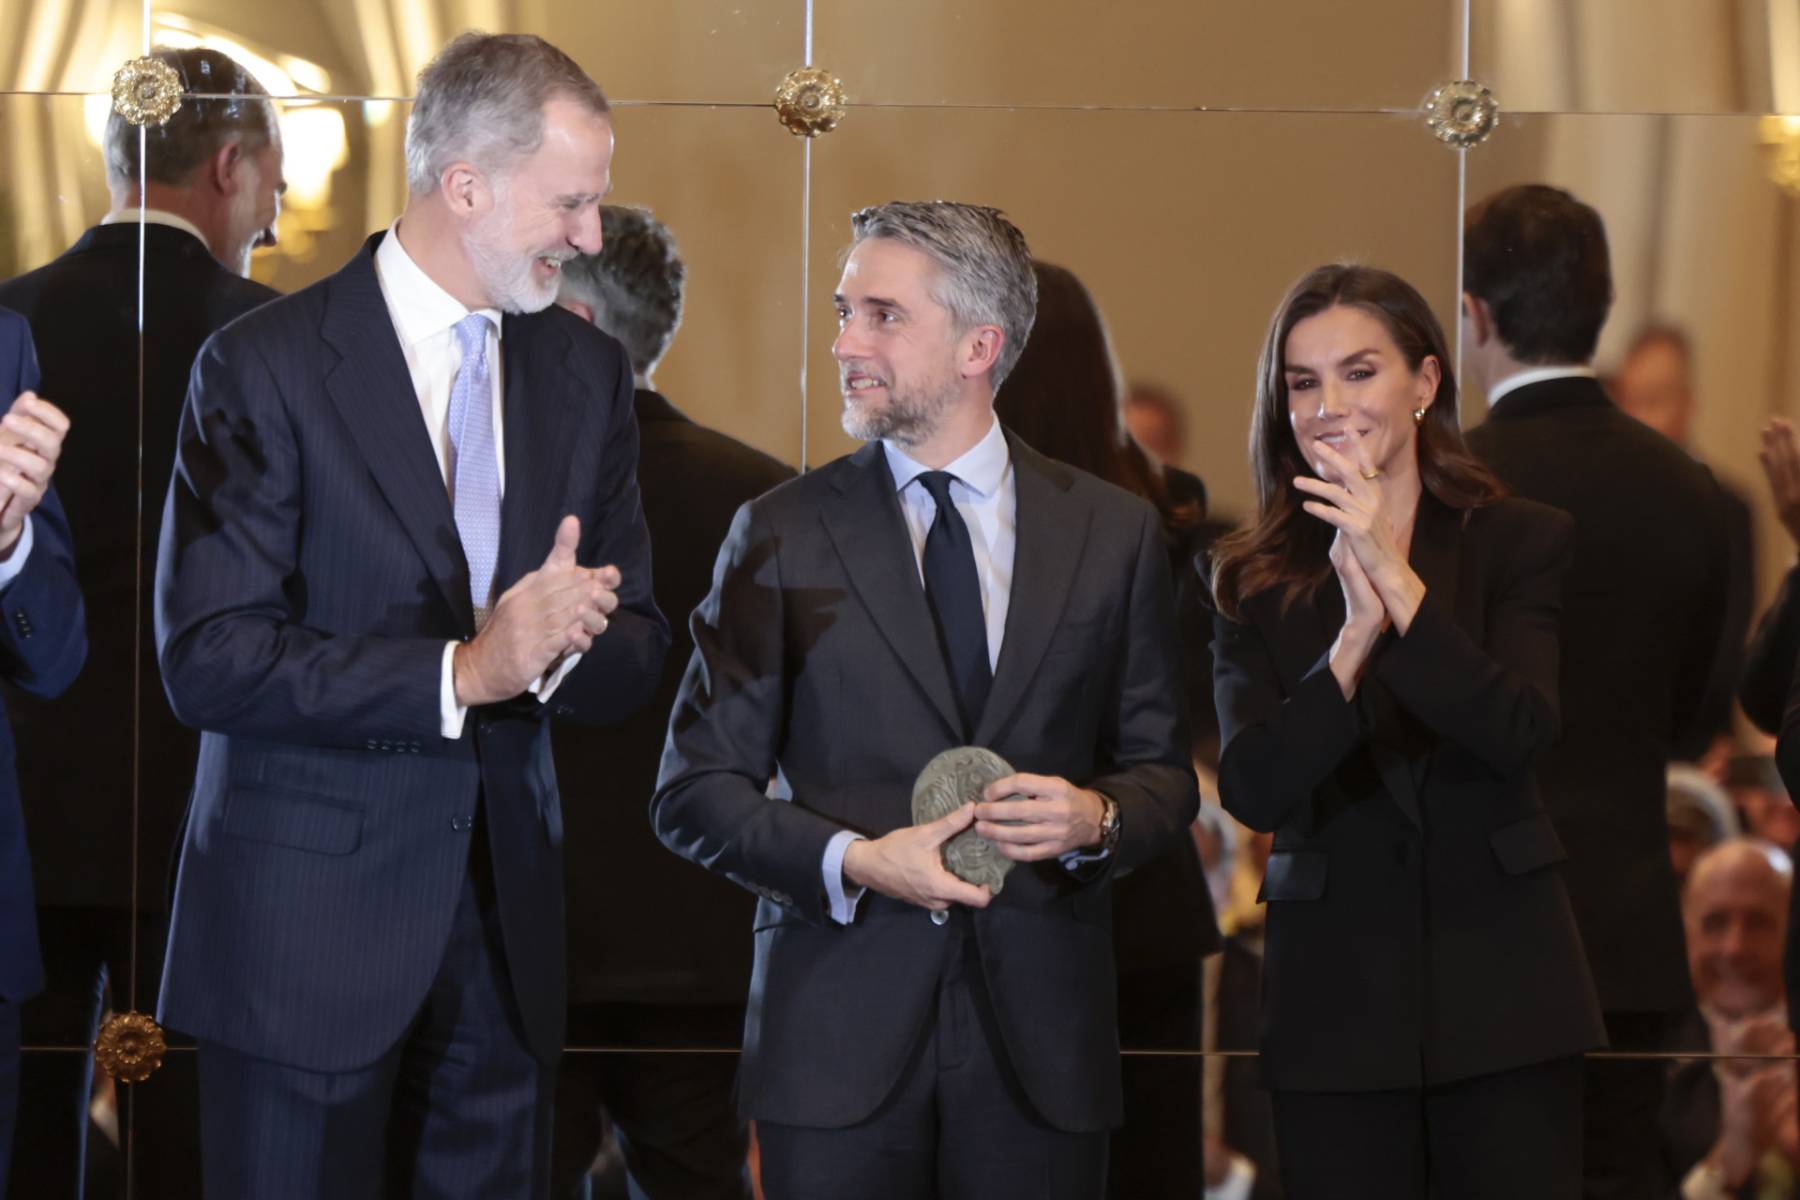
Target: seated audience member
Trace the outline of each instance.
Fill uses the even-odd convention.
[[[1725,767],[1724,786],[1739,817],[1746,833],[1785,849],[1800,843],[1800,811],[1796,810],[1773,757],[1768,754],[1741,754],[1730,757]]]
[[[1667,816],[1670,832],[1670,853],[1678,881],[1684,883],[1695,861],[1710,848],[1741,833],[1740,821],[1728,795],[1708,774],[1690,764],[1671,764],[1668,769]]]
[[[700,873],[661,849],[648,822],[665,725],[693,646],[685,617],[706,596],[714,557],[738,506],[795,475],[779,461],[689,419],[655,389],[652,379],[681,322],[687,270],[671,233],[647,211],[603,205],[601,251],[565,263],[559,302],[620,340],[632,363],[639,439],[638,482],[655,556],[653,591],[657,607],[669,617],[673,641],[652,701],[623,723],[606,729],[552,727],[558,778],[609,781],[604,802],[565,805],[565,852],[572,864],[606,861],[606,869],[571,869],[565,876],[569,928],[570,1044],[731,1048],[740,1045],[749,980],[754,896],[721,877]],[[633,1198],[693,1200],[747,1198],[746,1133],[734,1110],[735,1054],[565,1054],[558,1080],[554,1184],[557,1197],[586,1195],[587,1170],[602,1142],[602,1110],[612,1122]],[[642,907],[638,899],[670,896],[670,902]]]
[[[1133,382],[1127,389],[1124,399],[1125,421],[1131,435],[1151,456],[1164,465],[1178,467],[1182,466],[1186,447],[1186,423],[1179,398],[1163,386],[1146,382]]]
[[[1786,1026],[1781,965],[1792,869],[1786,853],[1758,840],[1737,837],[1708,851],[1694,864],[1683,894],[1683,912],[1691,974],[1699,1005],[1667,1049],[1683,1053],[1751,1056],[1738,1059],[1688,1059],[1671,1066],[1661,1117],[1666,1172],[1665,1195],[1686,1200],[1781,1200],[1795,1196],[1796,1167],[1800,1165],[1800,1126],[1796,1122],[1795,1072],[1791,1061],[1753,1057],[1794,1054],[1795,1041]]]

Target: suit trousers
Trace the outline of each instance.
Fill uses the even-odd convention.
[[[528,1051],[506,966],[485,838],[477,835],[445,954],[421,1010],[401,1042],[365,1069],[326,1074],[269,1062],[203,1040],[199,1047],[205,1191],[208,1197],[256,1197],[260,1200],[542,1199],[548,1195],[553,1072]]]
[[[1052,1200],[1099,1200],[1104,1194],[1109,1132],[1071,1132],[1050,1127],[1033,1109],[1012,1072],[988,999],[968,909],[954,909],[947,924],[935,1009],[895,1090],[871,1118],[846,1128],[812,1128],[756,1121],[765,1200]]]
[[[568,1040],[571,1046],[639,1046],[665,1049],[566,1052],[558,1069],[552,1192],[560,1200],[587,1200],[595,1194],[587,1175],[603,1144],[605,1120],[610,1121],[624,1161],[624,1190],[631,1200],[751,1200],[747,1130],[735,1107],[735,1082],[744,1015],[743,1005],[656,1005],[614,1002],[571,1005]]]
[[[1280,1166],[1287,1200],[1576,1200],[1581,1196],[1581,1122],[1583,1059],[1578,1055],[1535,1065],[1419,1089],[1329,1093],[1274,1091],[1273,1108]]]

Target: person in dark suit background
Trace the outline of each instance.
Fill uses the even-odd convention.
[[[28,323],[18,314],[0,308],[0,393],[12,398],[0,423],[0,679],[21,691],[51,700],[66,689],[81,670],[87,652],[84,604],[77,579],[69,526],[51,484],[71,422],[65,413],[33,390],[41,383]],[[0,1200],[6,1197],[20,1091],[21,1008],[43,985],[43,968],[32,891],[33,874],[18,781],[13,768],[14,734],[0,705]],[[13,1195],[35,1197],[40,1193],[14,1187]]]
[[[466,33],[422,71],[406,134],[409,199],[402,216],[332,277],[237,320],[206,343],[189,388],[157,561],[157,639],[165,686],[178,717],[204,730],[178,880],[161,999],[163,1021],[199,1039],[205,1190],[219,1196],[547,1196],[552,1076],[562,1048],[566,1003],[560,803],[547,717],[609,722],[633,711],[654,689],[669,634],[651,599],[649,547],[638,496],[630,363],[616,342],[554,304],[563,260],[597,251],[614,136],[605,95],[574,61],[538,37]],[[572,803],[623,803],[604,779],[569,780]]]
[[[1224,808],[1253,829],[1275,833],[1262,891],[1268,903],[1263,971],[1262,1073],[1271,1088],[1283,1185],[1287,1196],[1570,1200],[1579,1194],[1582,1053],[1602,1042],[1599,1012],[1558,864],[1565,856],[1535,786],[1533,763],[1557,735],[1558,615],[1571,526],[1567,515],[1515,498],[1463,447],[1444,334],[1421,296],[1400,278],[1368,266],[1323,266],[1298,281],[1277,310],[1260,358],[1251,440],[1258,519],[1214,548],[1216,681],[1223,744],[1219,781]]]
[[[995,421],[992,402],[1031,330],[1037,289],[1024,236],[995,210],[962,204],[892,202],[853,215],[853,241],[835,299],[845,430],[869,444],[741,508],[718,559],[712,591],[692,621],[696,647],[673,716],[652,821],[665,845],[758,893],[754,968],[740,1077],[742,1113],[757,1122],[764,1188],[771,1197],[1097,1197],[1103,1194],[1108,1130],[1121,1119],[1111,915],[1112,879],[1162,854],[1196,814],[1163,526],[1151,504],[1041,456]],[[919,770],[938,753],[965,743],[987,747],[1023,772],[991,783],[981,801],[915,826],[909,801]],[[996,894],[949,873],[943,843],[971,828],[1016,865]],[[787,799],[764,794],[779,770]]]
[[[738,507],[794,476],[793,469],[719,432],[692,422],[654,388],[653,375],[680,327],[687,271],[671,232],[647,211],[604,205],[602,251],[564,264],[560,303],[620,340],[634,367],[639,438],[638,479],[655,558],[654,598],[672,624],[672,643],[656,692],[637,715],[599,732],[558,724],[551,733],[561,779],[607,779],[619,802],[569,805],[565,813],[565,851],[574,861],[607,861],[606,870],[570,870],[566,876],[570,959],[569,1043],[722,1050],[741,1044],[755,898],[724,879],[695,872],[657,845],[648,814],[668,719],[693,644],[684,619],[706,597],[715,556]],[[622,1152],[630,1194],[638,1200],[749,1200],[746,1130],[734,1111],[735,1054],[565,1054],[557,1082],[556,1195],[587,1196],[586,1172],[602,1142],[602,1111],[610,1118]],[[638,902],[647,895],[662,898],[647,909]]]
[[[1693,344],[1686,331],[1672,324],[1651,322],[1639,329],[1606,386],[1619,408],[1692,454],[1692,425],[1697,406]],[[1729,739],[1733,705],[1743,660],[1743,650],[1751,622],[1756,576],[1755,540],[1751,507],[1736,487],[1714,473],[1729,550],[1729,575],[1726,593],[1725,657],[1714,677],[1698,723],[1712,740]]]
[[[1564,735],[1540,764],[1545,800],[1569,853],[1568,883],[1614,1050],[1653,1049],[1692,1002],[1665,810],[1665,764],[1699,756],[1709,742],[1708,699],[1740,651],[1726,643],[1729,549],[1717,487],[1707,469],[1669,440],[1619,411],[1593,376],[1590,362],[1613,295],[1604,225],[1594,210],[1558,188],[1527,184],[1497,193],[1468,211],[1464,233],[1463,351],[1466,374],[1488,394],[1491,413],[1469,436],[1469,446],[1520,496],[1563,508],[1576,522],[1564,612],[1560,680]],[[1590,1074],[1585,1117],[1586,1194],[1591,1199],[1649,1196],[1656,1113],[1665,1073],[1654,1060],[1613,1060]]]
[[[1185,664],[1204,653],[1211,634],[1203,605],[1192,598],[1201,583],[1191,564],[1202,550],[1205,487],[1196,476],[1154,464],[1125,428],[1117,373],[1102,315],[1082,281],[1064,267],[1034,261],[1039,296],[1033,334],[995,399],[995,412],[1005,426],[1036,451],[1145,498],[1157,508],[1176,586],[1178,617],[1199,616],[1178,622]],[[1199,1050],[1201,1030],[1200,959],[1220,948],[1220,936],[1199,854],[1192,838],[1186,837],[1115,885],[1113,938],[1119,977],[1119,1037],[1125,1050]],[[1125,1115],[1109,1149],[1108,1195],[1199,1194],[1203,1186],[1197,1057],[1143,1056],[1123,1062]],[[1210,659],[1206,657],[1200,686],[1210,695]],[[1183,673],[1191,692],[1196,682],[1193,668]]]
[[[77,573],[88,602],[91,658],[81,678],[53,706],[20,694],[12,702],[46,957],[47,989],[24,1013],[26,1039],[43,1045],[92,1045],[103,1009],[149,1008],[159,976],[171,857],[193,774],[199,736],[173,718],[159,683],[149,605],[163,494],[171,474],[180,409],[195,356],[207,335],[278,294],[246,277],[252,247],[271,242],[283,184],[283,153],[275,112],[259,83],[217,49],[161,49],[152,55],[176,70],[192,93],[165,124],[139,127],[112,112],[103,143],[113,208],[55,261],[0,285],[0,304],[23,313],[32,324],[47,391],[84,430],[64,459],[59,491],[78,540]],[[40,1099],[25,1112],[21,1128],[33,1151],[17,1165],[23,1191],[43,1198],[84,1194],[91,1066],[58,1054],[27,1064],[25,1090]],[[192,1056],[172,1054],[120,1119],[120,1142],[133,1133],[138,1183],[178,1196],[199,1193],[197,1105]],[[134,934],[139,968],[130,979]]]

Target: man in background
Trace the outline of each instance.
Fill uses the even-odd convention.
[[[1490,417],[1469,434],[1469,445],[1518,495],[1564,509],[1577,519],[1572,562],[1564,592],[1560,702],[1563,737],[1538,764],[1543,795],[1569,855],[1565,876],[1614,1050],[1654,1048],[1692,1002],[1666,815],[1665,767],[1670,760],[1696,758],[1710,740],[1706,701],[1726,671],[1727,553],[1718,489],[1706,468],[1664,437],[1621,413],[1595,379],[1591,360],[1613,298],[1606,234],[1598,213],[1566,192],[1538,184],[1500,191],[1468,211],[1464,233],[1463,346],[1466,378],[1489,397]],[[1663,1071],[1656,1061],[1616,1061],[1590,1073],[1585,1102],[1584,1187],[1589,1199],[1647,1197]]]
[[[1793,867],[1784,851],[1759,839],[1737,838],[1721,843],[1697,859],[1682,898],[1690,969],[1699,1005],[1667,1048],[1680,1053],[1748,1056],[1741,1058],[1675,1060],[1661,1117],[1668,1194],[1686,1200],[1723,1200],[1728,1197],[1790,1198],[1796,1195],[1796,1168],[1800,1166],[1800,1125],[1796,1118],[1796,1083],[1793,1062],[1749,1056],[1793,1055],[1795,1042],[1786,1020],[1781,968]]]
[[[646,210],[602,206],[602,250],[565,263],[559,302],[620,340],[633,365],[639,441],[638,479],[655,558],[654,601],[670,622],[673,641],[656,690],[646,707],[620,725],[602,730],[552,727],[558,778],[610,780],[608,803],[568,805],[565,814],[570,985],[569,1044],[724,1050],[741,1045],[755,897],[724,879],[697,871],[661,850],[648,818],[668,719],[693,645],[685,618],[706,596],[716,553],[738,507],[795,475],[792,469],[736,440],[692,421],[654,388],[653,377],[681,322],[687,270],[670,231]],[[586,1174],[602,1141],[602,1112],[610,1119],[622,1153],[631,1196],[640,1200],[748,1200],[747,1134],[734,1109],[735,1053],[565,1054],[557,1082],[555,1196],[588,1195]]]
[[[91,1046],[103,1011],[151,1008],[160,969],[172,853],[193,773],[199,735],[176,722],[161,687],[151,630],[150,581],[182,400],[198,348],[212,332],[278,294],[247,278],[252,248],[272,243],[283,183],[283,152],[274,104],[243,67],[215,49],[154,50],[181,78],[187,96],[166,124],[138,127],[113,112],[103,141],[111,210],[52,263],[0,285],[0,303],[27,316],[39,351],[44,385],[82,431],[63,459],[57,484],[77,539],[76,570],[88,602],[90,649],[88,669],[53,708],[22,694],[12,698],[46,962],[47,990],[25,1012],[26,1038],[36,1045]],[[18,1165],[22,1195],[80,1196],[91,1157],[97,1191],[112,1159],[88,1142],[90,1064],[68,1055],[43,1055],[27,1063],[26,1091],[40,1100],[24,1113],[21,1136],[33,1149]],[[119,1145],[132,1130],[138,1180],[171,1196],[198,1194],[198,1125],[192,1055],[169,1055],[156,1076],[153,1099],[120,1108]],[[134,933],[138,978],[130,978]]]

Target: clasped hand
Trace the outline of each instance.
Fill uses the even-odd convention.
[[[1424,598],[1425,586],[1409,564],[1400,533],[1384,505],[1384,488],[1360,438],[1351,440],[1353,459],[1321,440],[1311,445],[1320,478],[1300,476],[1293,481],[1297,490],[1316,498],[1302,502],[1303,510],[1331,525],[1336,531],[1328,557],[1339,580],[1346,608],[1345,623],[1331,654],[1331,666],[1347,699],[1353,692],[1375,640],[1390,623],[1404,635]]]
[[[452,660],[457,703],[467,706],[493,703],[519,696],[569,653],[584,653],[607,628],[609,615],[616,610],[621,577],[617,567],[582,568],[575,559],[580,537],[580,520],[570,514],[559,525],[553,546],[542,566],[522,577],[499,597],[486,623],[472,640],[457,647]]]
[[[1018,773],[990,783],[979,802],[963,806],[928,824],[900,828],[878,838],[852,842],[846,849],[842,872],[852,883],[937,912],[957,903],[984,909],[992,898],[987,888],[966,883],[943,866],[942,845],[973,825],[976,834],[991,841],[1001,855],[1018,862],[1040,861],[1098,843],[1105,802],[1096,792],[1076,787],[1065,779]]]
[[[0,557],[8,556],[22,535],[25,519],[38,507],[49,488],[71,420],[54,405],[28,390],[20,394],[4,417],[0,419]]]

